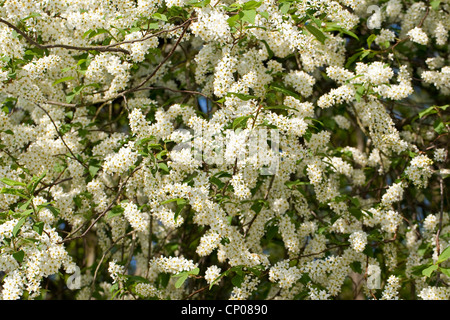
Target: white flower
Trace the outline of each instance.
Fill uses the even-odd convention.
[[[444,162],[447,152],[445,148],[437,148],[439,149],[435,149],[434,154],[434,160],[437,162]]]
[[[350,235],[349,240],[353,249],[358,252],[362,252],[364,250],[367,243],[367,234],[363,231],[357,231],[355,232],[354,232]]]
[[[214,265],[210,265],[205,272],[205,279],[210,286],[214,281],[215,281],[218,279],[221,274],[221,270],[218,266]],[[218,284],[220,283],[218,281],[213,284],[219,285]]]
[[[415,42],[419,44],[425,45],[427,44],[429,40],[427,34],[420,28],[419,27],[415,27],[406,34],[411,37],[411,41]]]
[[[109,272],[112,279],[113,279],[113,283],[115,283],[119,281],[121,274],[122,276],[125,272],[125,267],[121,265],[117,264],[117,262],[115,261],[110,261],[108,269],[108,273]]]

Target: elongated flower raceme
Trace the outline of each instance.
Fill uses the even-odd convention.
[[[273,299],[440,299],[449,299],[450,240],[448,158],[450,73],[448,51],[449,1],[344,1],[326,0],[302,1],[166,0],[58,1],[7,0],[0,3],[0,299],[30,299]]]

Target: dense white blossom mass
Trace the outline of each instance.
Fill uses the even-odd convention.
[[[64,287],[64,299],[171,299],[198,298],[235,299],[340,299],[351,296],[368,299],[450,299],[449,133],[450,58],[449,53],[450,1],[282,0],[196,0],[7,0],[0,3],[0,299],[58,299],[52,289]],[[362,288],[351,286],[355,278]]]

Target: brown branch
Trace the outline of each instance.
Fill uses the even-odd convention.
[[[100,267],[103,262],[104,258],[105,258],[107,253],[122,239],[126,237],[135,233],[137,231],[135,230],[132,231],[127,233],[117,238],[112,244],[104,253],[102,256],[102,257],[95,270],[92,282],[92,287],[96,286],[95,285],[95,279],[96,281],[98,271]]]
[[[46,101],[45,103],[50,105],[54,105],[66,107],[70,107],[73,108],[78,106],[75,104],[66,103],[54,101]]]
[[[26,41],[37,47],[41,49],[58,48],[63,48],[71,50],[85,51],[94,50],[102,52],[121,52],[127,54],[131,54],[128,50],[121,48],[117,48],[110,46],[93,46],[85,47],[75,46],[60,44],[51,44],[43,45],[37,42],[27,35],[27,34],[11,23],[1,18],[0,17],[0,22],[8,26],[24,37]],[[119,44],[114,44],[117,45]]]
[[[273,185],[273,183],[275,179],[275,173],[274,176],[273,174],[269,183],[269,185],[264,197],[264,201],[268,201],[267,200],[269,196],[270,191]],[[256,219],[258,215],[258,213],[255,213],[255,214],[250,222],[247,224],[248,226],[247,230],[245,232],[244,237],[246,237],[252,225]]]
[[[222,192],[222,196],[225,196],[226,188],[227,190],[229,183],[230,185],[231,179],[231,177],[226,183],[224,187],[223,188]],[[233,173],[232,176],[234,176],[237,172],[237,167],[238,157],[236,157],[233,169]]]
[[[138,89],[145,85],[149,80],[155,76],[158,71],[167,61],[174,53],[175,51],[182,39],[193,19],[192,18],[187,20],[182,24],[179,26],[184,28],[182,32],[181,32],[180,36],[176,42],[173,46],[168,54],[157,66],[153,71],[153,72],[146,77],[142,82],[135,87],[124,91],[118,96],[122,96],[128,93],[134,92]]]
[[[319,252],[312,253],[304,255],[301,255],[295,258],[293,258],[290,260],[299,259],[312,256],[321,254],[327,252],[329,250],[330,250],[346,246],[348,246],[348,244],[344,244],[340,245],[336,245],[325,249]]]
[[[390,47],[386,49],[381,51],[382,52],[393,51],[397,45],[398,45],[403,42],[407,41],[407,40],[411,37],[407,36],[406,37],[402,39],[397,41],[395,44]],[[425,20],[429,13],[430,9],[431,8],[427,7],[425,15],[423,16],[421,20],[417,26],[419,28],[421,28]]]
[[[167,61],[174,53],[181,41],[188,28],[191,23],[195,18],[191,18],[182,23],[179,27],[183,27],[183,31],[182,31],[180,36],[175,43],[168,54],[145,79],[135,87],[125,90],[110,98],[97,101],[93,103],[106,103],[110,101],[114,100],[121,96],[123,99],[126,94],[138,91],[140,91],[143,86],[152,78],[154,77],[159,70]]]
[[[119,188],[115,197],[114,198],[104,211],[100,213],[97,217],[82,234],[78,236],[72,237],[70,237],[81,229],[83,225],[82,225],[70,234],[69,233],[68,237],[59,242],[60,244],[63,243],[84,237],[103,216],[111,209],[114,204],[119,198],[123,189],[126,185],[128,181],[136,171],[137,171],[142,167],[140,166],[136,168],[135,168],[123,183],[120,184]]]
[[[160,34],[167,33],[174,31],[183,27],[184,24],[182,24],[166,30],[161,30],[157,32],[151,34],[142,38],[133,40],[127,40],[104,46],[106,48],[110,48],[121,45],[126,44],[130,44],[138,42],[142,42],[147,40],[153,37],[159,36]],[[194,20],[194,18],[189,19],[192,20]]]
[[[193,292],[184,298],[184,300],[186,300],[195,295],[209,288],[209,285],[206,286],[201,288]]]
[[[211,100],[211,102],[216,103],[214,104],[220,105],[220,104],[211,99],[210,98],[210,97],[201,92],[191,90],[173,89],[168,87],[160,86],[156,86],[154,87],[144,87],[134,90],[136,93],[136,91],[155,90],[167,90],[173,92],[180,93],[184,93],[194,95],[199,95],[207,99]]]
[[[38,189],[34,192],[34,195],[36,195],[43,190],[47,188],[50,188],[61,183],[72,180],[74,178],[70,177],[67,177],[69,178],[65,178],[58,181],[56,181],[50,184],[45,184],[41,182],[44,186]],[[58,176],[57,180],[59,178]]]
[[[439,239],[442,228],[443,221],[444,201],[444,186],[442,177],[439,178],[440,192],[440,204],[439,223],[439,227],[436,236],[436,248],[438,256],[441,252],[440,251],[440,244]]]
[[[44,111],[51,121],[54,126],[57,133],[61,140],[68,150],[74,159],[81,164],[84,168],[88,169],[87,165],[78,159],[71,149],[70,148],[66,143],[56,124],[46,109],[41,106],[37,103],[35,103],[40,109]]]

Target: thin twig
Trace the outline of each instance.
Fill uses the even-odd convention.
[[[60,106],[74,108],[78,106],[75,104],[66,103],[54,101],[47,101],[44,103],[51,105],[55,105]]]
[[[195,295],[209,288],[209,285],[206,286],[201,288],[193,292],[184,298],[184,300],[186,300]]]
[[[60,44],[51,44],[43,45],[37,42],[27,35],[27,34],[11,23],[1,18],[0,17],[0,22],[8,26],[24,37],[26,41],[37,47],[41,49],[58,48],[62,48],[72,50],[85,51],[94,50],[102,52],[121,52],[127,54],[131,54],[128,50],[121,48],[116,48],[115,46],[119,44],[114,44],[114,47],[112,45],[108,46],[93,46],[85,47],[75,46]]]
[[[128,93],[138,91],[136,90],[144,86],[149,80],[155,76],[158,71],[174,53],[179,44],[183,38],[187,30],[193,19],[188,19],[179,27],[183,26],[184,28],[176,42],[173,46],[168,54],[158,65],[153,71],[153,72],[146,77],[142,82],[135,87],[125,91],[118,96],[122,96]]]
[[[54,126],[57,133],[61,140],[68,150],[74,159],[81,164],[84,168],[88,169],[88,166],[80,160],[78,158],[73,152],[70,148],[65,141],[56,124],[50,115],[48,111],[37,103],[36,104],[40,109],[44,111],[51,121]]]
[[[79,227],[66,238],[58,243],[62,243],[74,240],[80,238],[84,237],[93,227],[112,207],[114,204],[119,198],[123,189],[126,185],[128,181],[135,172],[139,170],[142,167],[140,166],[136,168],[133,171],[127,178],[124,182],[120,184],[119,188],[115,197],[103,212],[100,213],[97,217],[82,234],[78,236],[72,237],[70,236],[72,235],[79,231],[83,225]]]
[[[96,281],[98,271],[100,267],[103,262],[104,258],[105,258],[107,253],[122,239],[136,232],[136,230],[134,230],[121,236],[117,238],[107,250],[105,250],[104,254],[103,254],[101,259],[97,266],[95,271],[94,274],[92,282],[92,286],[95,286],[95,279]]]

